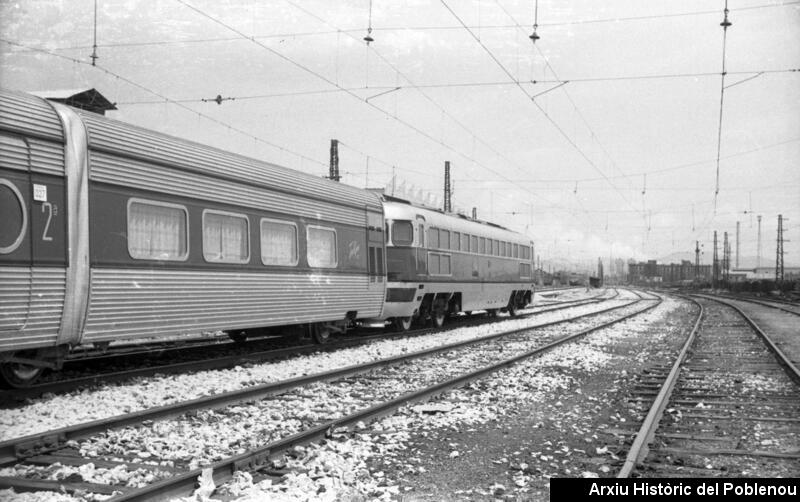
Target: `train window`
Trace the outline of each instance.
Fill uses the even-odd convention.
[[[444,230],[440,230],[439,239],[440,237],[440,248],[443,249],[449,249],[451,248],[450,243],[450,231]]]
[[[520,277],[523,278],[530,278],[531,276],[531,265],[527,263],[520,263]]]
[[[202,218],[203,224],[203,257],[208,262],[231,263],[247,263],[249,259],[249,224],[248,219],[245,215],[208,210],[204,210]]]
[[[470,236],[467,234],[462,234],[461,237],[461,250],[465,252],[469,252],[470,250]]]
[[[430,275],[451,275],[451,263],[450,265],[451,256],[446,254],[434,253],[428,252],[428,271]]]
[[[429,248],[439,248],[439,229],[434,227],[430,227],[428,235],[429,239]]]
[[[138,199],[130,199],[128,203],[127,218],[128,252],[132,258],[137,259],[175,261],[185,261],[188,257],[188,213],[185,207],[179,205]]]
[[[476,253],[478,252],[478,237],[476,236],[470,236],[470,248],[471,252]]]
[[[480,237],[479,240],[479,253],[482,254],[486,254],[486,240],[484,237]]]
[[[261,219],[260,223],[261,231],[261,260],[264,265],[294,266],[298,264],[297,227],[295,223],[275,220]]]
[[[335,230],[328,228],[313,226],[307,226],[308,265],[312,267],[329,268],[335,268],[337,265],[336,240],[336,234]]]
[[[457,251],[461,250],[461,233],[459,232],[454,232],[453,235],[452,245],[452,249]]]
[[[450,261],[451,257],[448,255],[441,255],[439,264],[440,266],[440,274],[445,275],[451,275],[450,265]]]
[[[493,248],[493,252],[495,256],[500,256],[500,249],[499,244],[501,243],[497,240],[494,240]]]
[[[419,229],[418,233],[419,237],[419,247],[425,247],[425,236],[424,225],[420,222],[418,229]]]
[[[413,244],[413,227],[411,221],[395,221],[392,225],[392,241],[394,245],[401,246],[407,246]]]
[[[513,258],[519,258],[519,245],[517,244],[513,244],[512,255]]]

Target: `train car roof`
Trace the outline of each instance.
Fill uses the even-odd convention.
[[[313,175],[162,133],[79,109],[73,109],[81,118],[87,130],[90,149],[209,176],[234,180],[248,185],[276,189],[306,197],[327,200],[343,205],[380,210],[380,200],[377,195],[368,191]],[[14,113],[17,129],[26,132],[32,128],[18,117],[25,117],[24,110],[30,110],[43,120],[38,127],[53,136],[58,131],[58,138],[63,138],[59,119],[45,99],[26,93],[1,89],[0,95],[3,108],[9,102],[17,107]],[[5,125],[0,115],[0,126]]]
[[[474,219],[458,214],[445,212],[413,204],[408,201],[387,195],[383,196],[385,218],[389,220],[409,220],[413,221],[419,216],[425,218],[426,224],[454,231],[471,234],[494,239],[529,243],[533,240],[525,235],[492,223]]]

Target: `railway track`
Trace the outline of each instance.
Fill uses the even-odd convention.
[[[3,469],[0,485],[23,490],[64,490],[74,493],[116,493],[119,500],[147,500],[191,493],[199,476],[211,477],[217,485],[239,470],[261,471],[268,476],[274,467],[270,460],[279,457],[289,448],[323,438],[331,431],[386,414],[407,403],[420,400],[468,382],[651,309],[661,301],[636,297],[598,313],[583,315],[581,321],[573,319],[508,332],[335,371],[201,399],[18,439],[0,444],[0,458]],[[122,486],[81,474],[101,470],[123,472],[136,488]],[[176,451],[165,437],[180,436],[181,451]],[[223,443],[212,451],[192,452],[192,444],[206,447]],[[43,478],[64,475],[67,482]],[[565,324],[571,324],[569,336],[563,334]],[[205,475],[199,465],[210,465]]]
[[[618,477],[795,477],[800,475],[800,372],[757,325],[725,301],[700,296],[695,302],[701,307],[694,327],[673,366],[654,367],[649,382],[642,382],[640,399],[654,399],[649,412],[633,442]]]
[[[746,302],[760,305],[775,309],[795,315],[800,316],[800,304],[793,302],[777,299],[753,297],[746,296],[718,294],[716,295],[705,295],[710,296],[717,297],[738,302]]]
[[[277,348],[264,350],[264,341],[258,340],[244,344],[213,344],[203,347],[192,347],[191,352],[179,354],[183,361],[162,363],[162,359],[178,352],[176,348],[158,354],[156,359],[136,358],[134,354],[125,354],[124,360],[115,364],[119,357],[111,357],[99,364],[98,360],[77,372],[65,371],[63,377],[54,376],[44,382],[20,389],[0,390],[0,408],[10,407],[45,394],[59,394],[100,384],[106,384],[151,376],[230,368],[238,365],[259,363],[304,354],[310,354],[323,351],[330,352],[383,339],[421,336],[437,331],[432,328],[421,328],[402,333],[385,331],[369,334],[371,330],[361,330],[352,335],[336,337],[324,345],[311,343],[301,344],[291,341],[285,341]],[[586,298],[572,299],[534,307],[518,314],[518,319],[545,313],[596,303],[615,298],[619,293],[615,290],[605,290],[599,294]],[[484,316],[461,316],[453,319],[441,330],[445,330],[496,321]],[[275,345],[275,341],[269,340],[266,344]],[[112,371],[103,371],[109,367]]]

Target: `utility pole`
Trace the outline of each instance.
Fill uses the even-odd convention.
[[[338,141],[337,139],[331,139],[330,154],[329,179],[338,182],[340,181],[339,166]]]
[[[695,264],[694,277],[695,281],[697,281],[699,277],[699,253],[700,255],[699,241],[696,241],[695,256]]]
[[[715,229],[713,240],[713,251],[712,274],[712,288],[715,289],[717,288],[718,276],[719,271],[718,268],[718,255],[717,236],[717,232]]]
[[[761,244],[762,240],[761,239],[761,224],[762,216],[757,214],[758,229],[757,240],[757,268],[761,267],[762,246]]]
[[[723,281],[727,286],[728,279],[729,263],[730,251],[728,239],[728,233],[724,231],[723,250],[722,266],[723,272]]]
[[[777,240],[776,257],[776,283],[780,284],[784,281],[784,276],[783,241],[784,243],[783,234],[783,219],[781,213],[778,216]]]
[[[450,162],[445,160],[444,181],[444,205],[443,210],[448,213],[452,211],[451,204],[451,189],[450,166]]]
[[[735,267],[737,270],[740,266],[740,230],[740,223],[738,220],[736,223],[736,246]]]

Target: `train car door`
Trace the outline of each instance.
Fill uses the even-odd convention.
[[[367,258],[368,260],[369,292],[379,292],[383,298],[385,286],[385,243],[383,219],[381,213],[374,213],[367,210],[367,245],[368,253]]]
[[[427,275],[428,270],[427,265],[426,229],[426,221],[424,216],[417,214],[416,217],[414,232],[416,239],[415,238],[416,250],[416,271],[417,275]]]
[[[31,217],[31,207],[30,154],[28,145],[23,138],[0,133],[0,216],[0,275],[0,332],[20,332],[27,323],[30,310],[32,274]]]

